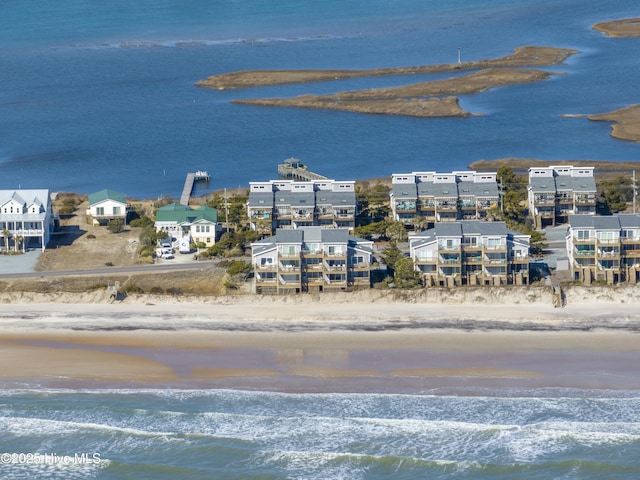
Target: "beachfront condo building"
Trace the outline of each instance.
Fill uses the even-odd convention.
[[[453,287],[463,285],[526,285],[529,279],[529,256],[530,236],[508,230],[504,222],[470,221],[465,220],[446,223],[436,223],[434,227],[409,237],[410,247],[410,255],[414,262],[414,267],[422,276],[425,286],[438,286]]]
[[[7,251],[11,248],[16,251],[20,250],[24,251],[30,248],[40,248],[44,251],[54,229],[55,221],[49,191],[45,189],[39,189],[31,190],[26,189],[22,190],[0,190],[0,243],[3,251]]]
[[[158,209],[156,213],[155,227],[158,232],[163,231],[178,244],[181,252],[186,253],[190,251],[190,245],[193,243],[205,248],[213,246],[222,231],[222,225],[218,220],[218,213],[217,209],[203,205],[192,207],[176,203],[172,203]]]
[[[499,190],[495,172],[458,171],[450,173],[422,172],[415,172],[408,174],[392,174],[392,189],[390,195],[392,215],[395,221],[399,221],[410,227],[419,219],[429,225],[441,222],[454,222],[460,220],[472,220],[485,219],[490,209],[499,204]]]
[[[346,228],[353,232],[355,226],[356,208],[355,181],[339,181],[323,179],[310,181],[278,180],[273,180],[266,182],[250,182],[250,189],[247,210],[251,228],[258,231],[272,232],[278,229],[293,229],[310,226],[318,226],[326,228]]]
[[[561,166],[535,167],[529,168],[528,201],[529,212],[533,219],[535,228],[539,229],[549,226],[568,223],[569,215],[576,214],[595,215],[597,189],[593,173],[594,167],[576,167],[568,165]]]
[[[640,279],[640,215],[634,214],[620,214],[604,216],[582,215],[570,215],[568,232],[566,240],[570,269],[574,279],[585,284],[591,284],[596,281],[611,284],[626,282],[636,284]]]
[[[304,292],[321,292],[342,291],[369,288],[371,284],[370,275],[374,242],[351,236],[347,228],[327,228],[313,226],[294,229],[277,229],[275,235],[251,244],[254,273],[253,291],[257,294],[292,294]]]

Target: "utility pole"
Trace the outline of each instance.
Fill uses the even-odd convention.
[[[636,207],[637,187],[635,171],[634,169],[632,172],[632,178],[633,198],[633,214],[636,214]]]
[[[225,217],[225,225],[227,233],[229,231],[228,220],[228,208],[229,204],[227,200],[227,189],[225,186],[224,193],[224,197]]]

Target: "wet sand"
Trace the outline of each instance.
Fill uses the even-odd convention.
[[[0,320],[0,366],[0,381],[5,385],[35,385],[53,387],[135,387],[228,388],[310,392],[419,392],[468,388],[542,388],[547,387],[621,389],[640,389],[640,344],[638,332],[640,318],[637,306],[582,307],[559,312],[545,305],[507,307],[498,305],[485,307],[406,305],[324,305],[315,312],[307,306],[278,304],[280,314],[271,318],[271,308],[249,309],[247,305],[73,305],[42,305],[5,305]],[[393,321],[402,322],[428,308],[433,313],[416,326],[392,329]],[[475,328],[454,328],[472,309],[479,320]],[[590,318],[591,328],[585,330],[577,320]],[[318,319],[313,329],[305,322],[314,315]],[[502,329],[504,321],[513,325],[511,330]],[[624,323],[613,324],[612,319],[624,319]],[[380,321],[383,329],[375,330]]]

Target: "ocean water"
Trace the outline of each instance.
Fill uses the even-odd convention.
[[[557,479],[632,479],[640,477],[640,398],[637,392],[602,392],[565,390],[512,391],[499,397],[480,390],[470,395],[423,394],[419,395],[367,394],[294,394],[224,390],[119,390],[49,391],[17,390],[0,394],[0,451],[16,454],[3,459],[0,470],[3,479],[43,478],[54,479],[302,479]]]
[[[609,39],[590,28],[596,22],[640,15],[640,5],[634,0],[601,1],[591,0],[373,0],[369,1],[253,0],[192,0],[185,2],[157,0],[94,2],[88,0],[0,2],[0,188],[43,188],[90,193],[106,187],[136,197],[179,196],[186,172],[204,169],[212,173],[212,182],[195,194],[275,178],[277,163],[294,155],[315,170],[334,179],[384,177],[401,171],[465,169],[474,160],[511,156],[559,159],[636,160],[639,145],[611,139],[608,124],[560,115],[600,113],[640,102],[637,80],[640,74],[640,39]],[[548,68],[562,74],[542,83],[501,88],[460,98],[464,109],[485,115],[461,119],[422,119],[297,109],[282,109],[230,104],[233,99],[332,92],[350,89],[398,85],[442,76],[389,77],[229,91],[198,89],[193,83],[214,74],[247,69],[351,68],[455,63],[460,45],[463,61],[505,56],[521,45],[547,45],[580,50],[565,65]]]

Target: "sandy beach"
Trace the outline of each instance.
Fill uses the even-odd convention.
[[[350,303],[345,295],[324,303],[312,298],[222,298],[205,301],[180,301],[163,298],[142,297],[115,304],[93,303],[4,303],[0,312],[0,349],[1,381],[8,386],[25,385],[78,388],[91,386],[140,387],[230,388],[312,392],[418,392],[442,389],[513,387],[517,388],[572,387],[577,388],[640,389],[640,371],[636,368],[640,357],[640,309],[637,304],[596,301],[554,310],[550,303],[476,305],[412,303],[357,297]]]

